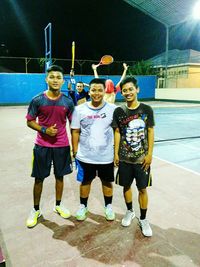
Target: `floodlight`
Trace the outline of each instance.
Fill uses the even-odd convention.
[[[200,1],[198,1],[195,5],[193,9],[193,17],[196,19],[200,19]]]

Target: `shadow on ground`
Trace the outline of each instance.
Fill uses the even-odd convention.
[[[75,247],[79,250],[81,257],[93,259],[99,262],[112,265],[117,264],[122,264],[126,262],[134,262],[142,266],[148,267],[157,266],[161,267],[172,266],[178,266],[173,263],[173,256],[178,256],[182,255],[189,257],[189,261],[192,262],[198,266],[200,266],[199,246],[200,242],[200,235],[195,233],[172,228],[166,229],[162,229],[156,225],[152,225],[154,235],[150,238],[147,238],[142,235],[136,219],[135,219],[130,227],[122,227],[119,221],[107,222],[103,216],[90,213],[88,215],[89,220],[82,222],[78,222],[73,216],[69,219],[74,225],[64,225],[60,226],[54,222],[48,221],[50,220],[41,219],[41,223],[48,228],[52,230],[53,234],[53,238],[67,242],[70,246]],[[117,215],[118,219],[121,215]]]

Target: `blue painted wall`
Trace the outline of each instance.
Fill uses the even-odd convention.
[[[0,73],[0,105],[13,104],[25,104],[29,103],[32,98],[39,93],[47,89],[47,86],[45,80],[45,74],[19,74],[13,73],[15,74]],[[139,99],[154,99],[155,97],[156,76],[137,76],[138,83],[140,88]],[[82,81],[86,83],[91,82],[89,81],[95,77],[91,75],[85,76],[75,75],[76,81]],[[121,76],[108,76],[103,78],[111,78],[116,85],[119,80]],[[63,92],[67,90],[67,79],[70,77],[66,75],[65,79],[66,81],[62,88]],[[123,98],[119,92],[117,95],[117,100],[122,100]]]

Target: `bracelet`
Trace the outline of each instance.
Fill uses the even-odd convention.
[[[46,133],[47,128],[43,126],[41,127],[41,131],[43,134],[47,134]]]

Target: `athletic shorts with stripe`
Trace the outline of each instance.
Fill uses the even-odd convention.
[[[116,179],[116,184],[118,184],[124,187],[130,187],[134,180],[135,178],[136,182],[136,185],[139,190],[141,189],[145,189],[147,187],[152,185],[152,180],[150,167],[146,172],[142,167],[142,164],[133,164],[120,161],[119,163],[119,167],[118,172],[115,179]]]
[[[113,182],[114,180],[114,165],[113,163],[105,164],[97,164],[85,163],[76,159],[77,175],[77,180],[84,183],[92,180],[97,176],[98,177],[102,180],[108,182]]]
[[[70,152],[70,148],[69,146],[63,147],[55,147],[57,148],[38,146],[40,145],[35,145],[33,151],[33,161],[32,172],[31,176],[36,178],[40,180],[43,180],[50,175],[50,173],[52,165],[53,165],[54,173],[55,177],[59,178],[72,172],[72,164]]]

